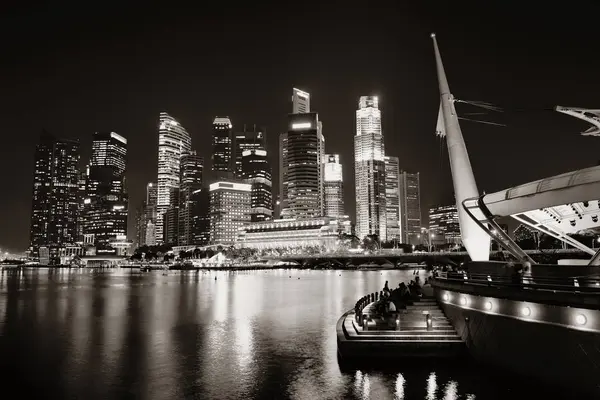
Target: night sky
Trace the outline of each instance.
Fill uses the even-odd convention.
[[[596,165],[600,158],[600,137],[578,136],[588,125],[571,117],[546,110],[556,105],[600,108],[600,59],[598,52],[597,9],[584,3],[557,3],[560,7],[553,10],[551,1],[524,9],[509,1],[510,9],[489,9],[481,2],[469,2],[470,6],[438,8],[438,2],[421,1],[422,8],[395,5],[391,2],[339,2],[325,6],[306,2],[252,7],[243,2],[197,2],[194,9],[177,8],[164,2],[160,9],[108,1],[82,5],[77,8],[64,6],[42,9],[11,8],[0,11],[0,115],[2,120],[0,220],[0,247],[22,250],[28,245],[32,186],[33,154],[42,127],[60,137],[81,138],[84,160],[89,159],[92,133],[103,129],[118,132],[129,140],[128,186],[130,194],[130,238],[132,238],[135,209],[143,199],[146,182],[157,179],[157,116],[163,109],[179,120],[192,135],[193,147],[210,159],[211,122],[215,115],[230,116],[235,128],[245,123],[266,126],[277,184],[277,135],[284,130],[293,86],[311,92],[311,106],[323,122],[327,152],[340,153],[344,168],[346,211],[354,218],[353,139],[358,98],[362,95],[380,95],[386,153],[400,157],[401,169],[421,172],[422,212],[425,217],[429,206],[453,201],[446,147],[434,136],[439,100],[430,32],[436,31],[452,92],[459,99],[491,102],[505,108],[505,112],[472,117],[509,125],[503,128],[465,121],[461,122],[479,189],[489,192],[575,169]],[[457,105],[459,114],[482,111]]]

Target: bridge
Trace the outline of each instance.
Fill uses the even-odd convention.
[[[424,264],[428,266],[456,266],[471,260],[467,251],[453,252],[426,252],[404,253],[398,250],[387,249],[376,253],[362,254],[344,252],[309,255],[304,254],[280,256],[268,256],[263,258],[267,260],[279,261],[307,268],[357,268],[370,266],[381,267],[413,267],[417,264]],[[584,260],[589,258],[586,253],[576,248],[569,249],[523,250],[533,259],[543,263],[556,263],[565,257]],[[510,258],[510,253],[505,250],[490,252],[490,260],[506,260]]]

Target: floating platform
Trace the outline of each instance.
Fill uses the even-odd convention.
[[[464,342],[446,317],[434,298],[425,298],[410,305],[404,310],[400,310],[397,320],[391,325],[373,313],[374,302],[363,308],[362,314],[369,316],[362,327],[356,315],[354,309],[347,312],[338,320],[336,328],[339,360],[344,361],[394,359],[406,357],[413,358],[424,358],[433,357],[438,358],[461,357],[467,354],[466,347]],[[429,315],[432,323],[428,329],[427,322],[427,315]]]

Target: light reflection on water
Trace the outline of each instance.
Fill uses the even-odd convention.
[[[377,370],[340,370],[337,360],[336,321],[342,313],[353,306],[358,297],[382,288],[387,279],[391,287],[413,278],[412,271],[302,271],[289,270],[238,272],[197,272],[143,273],[118,270],[110,272],[27,270],[23,272],[1,272],[0,277],[0,372],[0,382],[5,391],[18,391],[23,398],[63,398],[216,399],[288,398],[293,399],[476,399],[517,398],[503,380],[495,381],[480,370],[465,366],[423,367],[399,360],[397,365]]]

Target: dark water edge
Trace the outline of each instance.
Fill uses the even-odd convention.
[[[387,279],[392,284],[412,278],[411,271],[305,271],[281,270],[269,271],[170,272],[166,277],[159,272],[38,270],[0,273],[0,382],[4,398],[111,399],[391,399],[550,399],[577,398],[570,393],[469,360],[461,362],[455,360],[418,362],[403,360],[397,362],[355,367],[338,364],[335,325],[340,315],[354,304],[358,294],[379,290]]]

